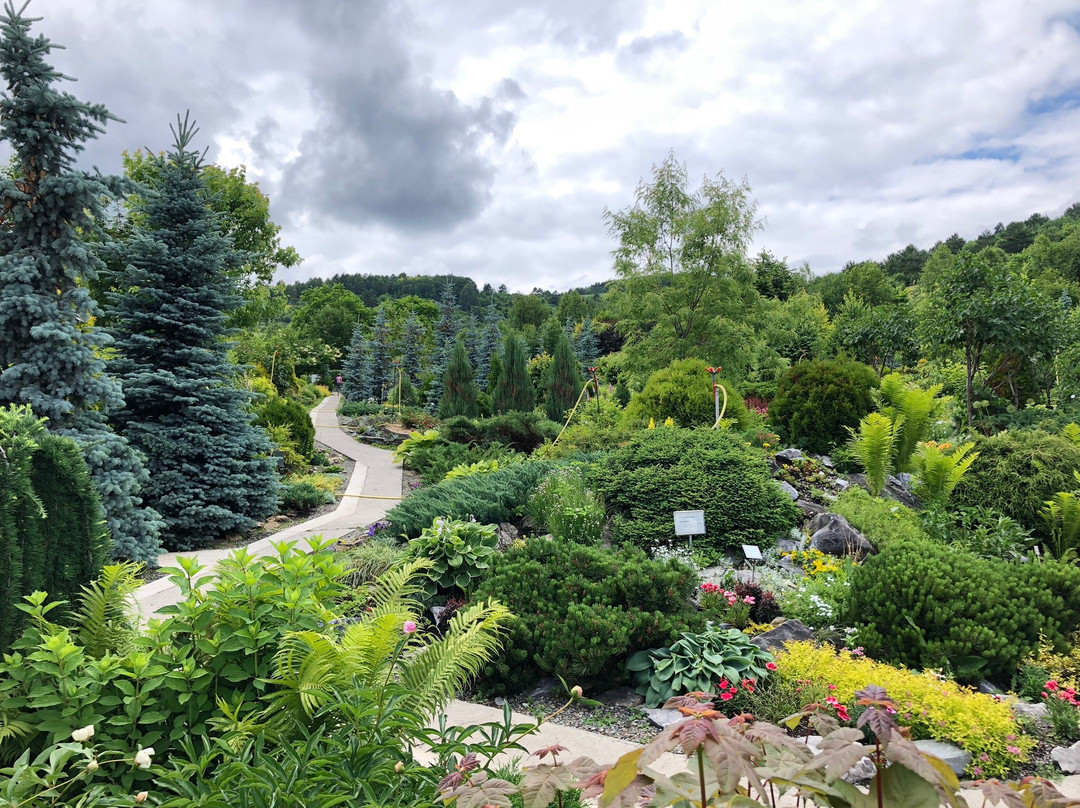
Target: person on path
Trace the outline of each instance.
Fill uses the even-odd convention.
[[[340,392],[343,381],[343,377],[340,374],[335,377],[336,391]]]

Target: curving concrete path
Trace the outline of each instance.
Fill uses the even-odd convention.
[[[293,526],[248,545],[247,550],[255,556],[272,555],[274,542],[299,541],[318,534],[328,538],[340,538],[355,529],[369,524],[383,517],[401,496],[402,467],[393,461],[391,451],[360,443],[343,431],[338,424],[336,412],[340,401],[340,395],[331,395],[324,400],[310,412],[316,432],[315,440],[356,463],[339,505],[334,511]],[[164,577],[143,585],[137,591],[135,597],[144,618],[166,606],[180,601],[180,590]],[[162,554],[158,560],[159,567],[175,566],[177,556],[196,557],[210,569],[236,549],[228,548]]]

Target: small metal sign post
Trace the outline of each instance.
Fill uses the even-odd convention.
[[[704,535],[706,534],[703,510],[695,510],[691,511],[674,511],[675,536],[688,536],[690,549],[692,552],[692,540],[694,535]]]
[[[763,561],[763,556],[759,547],[755,545],[742,545],[742,550],[747,563],[752,569],[752,581],[755,577],[753,574],[755,570],[754,563],[755,561],[759,562]]]

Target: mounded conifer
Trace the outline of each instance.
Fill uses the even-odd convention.
[[[186,550],[201,548],[228,533],[245,530],[276,509],[278,482],[265,432],[252,424],[249,393],[237,385],[238,368],[227,360],[226,314],[238,301],[234,279],[229,275],[246,257],[234,249],[206,202],[200,154],[189,148],[197,130],[185,119],[177,124],[173,151],[159,158],[158,181],[144,192],[139,223],[120,251],[123,265],[114,285],[125,292],[112,297],[110,309],[118,358],[113,365],[123,384],[126,404],[113,418],[121,432],[147,455],[151,478],[143,492],[167,522],[163,537],[169,549]]]
[[[46,38],[29,34],[32,21],[9,1],[0,20],[0,69],[7,91],[0,100],[0,136],[13,150],[13,174],[0,179],[0,404],[29,404],[37,416],[48,418],[51,432],[73,438],[80,447],[102,499],[115,555],[154,564],[159,552],[159,515],[141,503],[140,489],[148,480],[141,456],[108,426],[107,416],[124,404],[120,384],[108,374],[102,355],[109,343],[108,335],[90,325],[100,311],[87,290],[103,266],[85,239],[99,233],[104,204],[127,189],[123,179],[77,169],[74,160],[86,142],[97,137],[112,117],[104,106],[86,104],[55,86],[66,78],[45,61],[52,45]]]

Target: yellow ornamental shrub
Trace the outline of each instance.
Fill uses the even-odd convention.
[[[788,681],[821,679],[836,686],[834,694],[842,703],[853,704],[856,691],[871,683],[883,687],[896,704],[899,724],[910,728],[913,740],[930,738],[952,743],[971,753],[974,758],[967,774],[985,777],[1004,777],[1026,760],[1035,743],[1033,739],[1022,734],[1007,703],[927,672],[922,673],[887,665],[843,651],[838,653],[829,647],[819,647],[809,643],[792,643],[776,655],[777,675]]]

